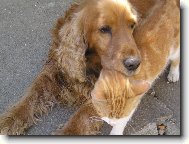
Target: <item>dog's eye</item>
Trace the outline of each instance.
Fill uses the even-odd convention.
[[[133,29],[134,29],[136,25],[135,21],[134,23],[130,24],[130,28]]]
[[[112,34],[112,31],[110,27],[109,26],[105,26],[99,29],[101,33],[107,33]]]

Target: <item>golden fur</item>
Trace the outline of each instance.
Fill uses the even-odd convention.
[[[123,74],[113,71],[102,70],[101,75],[98,81],[96,82],[94,90],[92,92],[92,101],[95,108],[100,116],[101,117],[105,117],[118,119],[129,116],[130,113],[136,108],[139,103],[138,99],[141,99],[140,95],[144,93],[149,89],[149,85],[142,81],[140,82],[130,82],[125,75],[121,75]]]
[[[68,104],[74,104],[81,105],[85,102],[90,99],[90,94],[98,77],[102,68],[118,71],[124,75],[129,76],[140,73],[133,78],[135,79],[148,79],[153,80],[166,65],[165,61],[160,62],[160,66],[156,67],[154,64],[152,69],[148,64],[146,67],[145,63],[157,61],[153,59],[157,52],[157,48],[161,48],[163,42],[165,44],[162,49],[169,47],[172,42],[170,38],[173,34],[178,43],[179,28],[175,33],[173,32],[175,28],[171,29],[169,24],[176,20],[178,24],[178,17],[175,18],[172,9],[175,9],[174,0],[169,3],[163,12],[153,9],[158,4],[162,6],[161,3],[168,3],[169,0],[160,0],[146,5],[143,0],[141,1],[131,0],[131,4],[135,6],[143,23],[136,27],[137,29],[134,33],[135,41],[133,37],[133,26],[135,23],[139,23],[140,19],[136,17],[136,12],[133,8],[129,6],[129,9],[124,9],[122,5],[116,3],[111,0],[95,0],[87,1],[87,0],[81,3],[72,5],[70,9],[66,12],[65,16],[58,20],[52,33],[52,45],[49,54],[48,60],[40,73],[34,81],[23,98],[16,104],[10,108],[7,112],[0,116],[0,134],[17,135],[24,134],[25,130],[27,129],[35,123],[43,113],[47,113],[54,105],[59,103]],[[65,126],[65,128],[59,130],[54,134],[78,135],[93,134],[97,134],[101,123],[96,121],[92,127],[88,120],[91,116],[99,116],[90,101],[89,103],[82,106]],[[140,59],[140,52],[142,55],[142,64],[138,70],[130,72],[125,69],[122,63],[123,60],[130,56],[139,57]],[[110,35],[99,32],[99,29],[111,24],[112,30],[111,38]],[[165,14],[166,16],[159,20],[152,17],[148,16],[151,9],[152,9],[157,17]],[[156,47],[156,50],[148,50],[152,53],[144,50],[148,45],[152,45]],[[159,54],[162,57],[157,57],[157,60],[168,55],[168,51],[163,53],[163,55]],[[162,38],[156,37],[153,34],[158,35],[163,35]],[[83,128],[78,126],[85,122],[86,125],[82,124]],[[143,3],[143,8],[141,8],[139,3]],[[158,28],[160,24],[162,30]],[[144,37],[143,33],[148,33]],[[175,13],[178,12],[176,8]],[[142,72],[139,73],[140,68]],[[167,23],[165,25],[165,19]]]

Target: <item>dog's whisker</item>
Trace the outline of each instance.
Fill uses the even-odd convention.
[[[101,122],[104,121],[100,118],[101,117],[93,116],[89,118],[90,122],[95,122],[93,121],[97,122]]]

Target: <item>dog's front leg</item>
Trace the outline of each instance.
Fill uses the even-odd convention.
[[[13,106],[5,113],[0,116],[0,134],[7,135],[19,135],[24,134],[24,131],[35,123],[36,123],[39,118],[43,113],[47,113],[49,109],[51,109],[57,99],[54,97],[60,93],[61,88],[57,86],[54,76],[54,72],[56,68],[54,68],[50,65],[46,65],[42,71],[35,80],[30,87],[23,98],[16,104]]]

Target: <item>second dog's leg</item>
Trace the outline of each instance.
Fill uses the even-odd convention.
[[[49,109],[53,106],[56,101],[55,97],[59,94],[61,89],[56,82],[55,78],[56,73],[55,72],[56,68],[51,65],[46,65],[42,71],[35,80],[31,86],[26,93],[26,94],[18,103],[13,106],[5,113],[0,116],[0,134],[11,135],[19,135],[24,134],[24,131],[32,125],[37,122],[37,121],[39,117],[43,113],[47,113]]]

